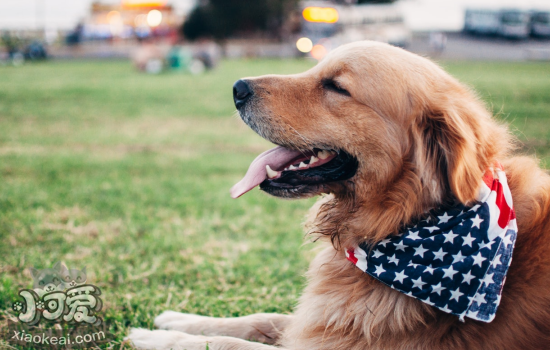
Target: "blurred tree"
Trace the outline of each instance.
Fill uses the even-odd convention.
[[[290,12],[294,10],[298,0],[257,0],[253,1],[245,0],[201,0],[190,14],[182,27],[182,31],[185,37],[192,41],[202,37],[209,37],[220,40],[236,35],[246,35],[255,34],[259,32],[269,33],[271,36],[280,37],[281,33],[281,29]]]
[[[192,10],[184,23],[182,27],[182,34],[189,40],[193,41],[199,38],[204,37],[213,36],[213,31],[212,26],[213,26],[210,22],[211,17],[209,13],[211,9],[205,6],[197,6]]]

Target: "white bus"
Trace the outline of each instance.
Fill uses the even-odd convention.
[[[465,14],[464,31],[471,34],[484,35],[497,35],[499,30],[500,24],[500,11],[493,9],[467,9]]]
[[[366,5],[335,5],[318,2],[302,2],[301,15],[301,24],[300,37],[297,41],[297,47],[300,52],[308,53],[316,59],[320,59],[330,50],[344,44],[361,40],[372,40],[384,42],[398,46],[407,46],[411,39],[411,32],[405,24],[403,16],[399,6],[394,4]]]
[[[514,39],[525,39],[529,37],[531,32],[530,23],[531,18],[529,10],[515,9],[505,9],[501,11],[501,21],[500,26],[499,33],[502,37]]]
[[[530,16],[530,11],[523,9],[467,9],[465,15],[464,31],[471,34],[480,35],[497,35],[505,38],[516,39],[525,39],[529,37],[531,31]]]
[[[539,11],[535,10],[532,14],[531,21],[531,35],[535,37],[548,38],[550,37],[550,10]]]

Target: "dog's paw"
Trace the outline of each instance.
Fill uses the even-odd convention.
[[[186,334],[178,331],[158,330],[150,330],[138,328],[133,328],[125,339],[131,342],[136,349],[151,350],[203,350],[207,349],[208,339],[207,337]]]
[[[171,311],[166,311],[161,314],[155,318],[154,323],[155,327],[161,329],[172,330],[176,330],[184,332],[192,325],[195,326],[202,321],[203,322],[209,319],[209,317],[191,314],[182,313]]]

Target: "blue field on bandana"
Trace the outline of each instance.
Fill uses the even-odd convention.
[[[498,306],[507,271],[511,260],[513,245],[516,235],[515,230],[508,230],[504,238],[497,237],[490,241],[488,236],[490,211],[486,202],[469,208],[459,205],[431,215],[426,219],[412,227],[405,229],[400,235],[386,239],[372,247],[365,244],[359,246],[366,254],[366,267],[365,272],[391,287],[448,313],[458,315],[462,321],[465,316],[478,320],[488,322],[493,321]]]

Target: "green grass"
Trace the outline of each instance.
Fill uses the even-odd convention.
[[[541,161],[543,165],[547,165],[550,154],[550,64],[546,63],[465,63],[443,64],[451,73],[478,91],[480,96],[500,119],[509,124],[513,133],[517,135],[523,146],[522,152],[536,155]]]
[[[235,115],[231,94],[232,83],[240,77],[272,73],[296,73],[313,66],[309,61],[246,60],[223,62],[219,69],[199,77],[166,74],[153,76],[138,73],[126,62],[51,62],[21,67],[0,67],[0,273],[0,311],[5,319],[19,290],[33,285],[27,267],[46,268],[60,260],[75,268],[87,267],[89,281],[102,288],[104,305],[103,315],[120,342],[130,326],[152,328],[153,317],[167,309],[216,316],[237,316],[257,312],[290,312],[303,286],[303,274],[311,257],[310,249],[302,247],[303,235],[300,224],[311,201],[282,201],[271,198],[256,190],[237,200],[231,200],[227,191],[243,175],[252,159],[270,145],[242,124]],[[550,64],[466,63],[446,63],[445,68],[476,89],[500,117],[510,122],[530,153],[535,152],[544,160],[550,153]]]

